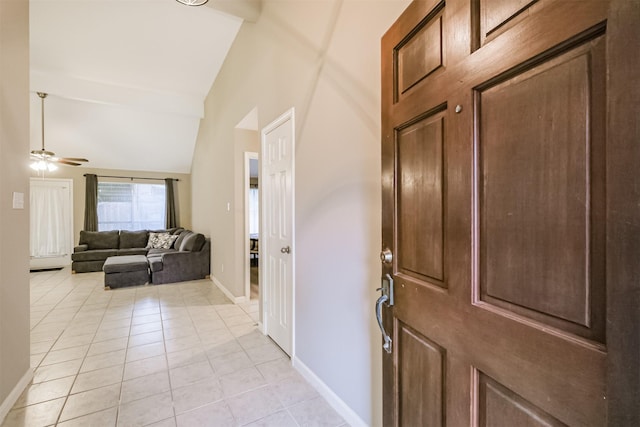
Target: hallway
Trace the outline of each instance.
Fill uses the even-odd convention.
[[[128,288],[105,291],[102,284],[103,273],[87,273],[74,275],[66,268],[60,271],[31,273],[31,364],[34,370],[33,382],[18,400],[7,416],[1,427],[26,426],[217,426],[337,427],[346,425],[342,419],[310,385],[292,368],[289,358],[257,329],[258,305],[256,299],[245,305],[234,305],[208,280]]]

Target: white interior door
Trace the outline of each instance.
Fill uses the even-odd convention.
[[[69,179],[53,179],[31,178],[30,185],[30,269],[54,268],[67,266],[71,264],[71,253],[73,245],[73,181]]]
[[[262,254],[264,261],[260,261],[263,291],[263,319],[266,332],[286,353],[292,356],[293,342],[294,251],[293,222],[294,148],[294,110],[291,109],[262,130],[262,184],[263,222],[260,235]]]

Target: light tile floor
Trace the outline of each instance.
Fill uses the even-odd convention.
[[[308,426],[329,427],[346,426],[345,422],[291,366],[290,360],[271,340],[260,333],[256,326],[258,307],[255,301],[242,305],[234,305],[208,280],[117,289],[104,291],[102,273],[70,274],[69,268],[54,272],[31,273],[31,363],[34,370],[33,382],[18,400],[3,422],[2,427],[77,426],[267,426],[282,427]]]

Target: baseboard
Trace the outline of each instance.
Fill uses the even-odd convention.
[[[365,422],[341,399],[310,369],[302,362],[297,358],[294,357],[292,361],[293,366],[318,392],[341,417],[352,427],[368,427],[368,424]]]
[[[214,276],[209,277],[213,282],[225,295],[228,298],[235,304],[240,304],[246,302],[246,296],[236,297]]]
[[[0,406],[0,424],[2,423],[9,412],[19,397],[29,384],[33,378],[33,369],[29,368],[22,377],[11,392],[3,402]]]

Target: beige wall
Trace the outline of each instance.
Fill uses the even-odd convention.
[[[23,377],[30,372],[29,305],[29,216],[28,203],[21,209],[12,209],[12,193],[17,192],[23,193],[26,202],[29,196],[28,160],[29,144],[29,57],[28,42],[29,0],[0,0],[0,233],[2,237],[0,241],[0,404],[3,410],[8,410],[13,402],[7,399]],[[16,389],[17,394],[23,391]]]
[[[226,203],[236,200],[237,161],[234,126],[256,106],[261,129],[293,106],[296,111],[296,174],[295,209],[296,299],[296,360],[305,365],[353,411],[364,425],[381,425],[381,381],[380,334],[375,325],[373,309],[380,272],[378,257],[381,243],[380,158],[380,38],[409,2],[404,0],[286,1],[264,1],[262,14],[257,22],[244,24],[206,101],[192,167],[194,227],[208,229],[213,239],[212,275],[237,297],[243,294],[241,268],[221,270],[221,264],[237,263],[243,241],[237,238],[237,221],[243,221],[238,205],[226,212]]]
[[[247,242],[247,232],[246,227],[245,212],[247,208],[245,205],[245,190],[247,185],[245,182],[245,153],[250,152],[259,153],[260,149],[260,136],[259,132],[250,130],[236,129],[234,133],[234,202],[233,204],[235,208],[233,217],[234,223],[234,242],[238,242],[235,248],[235,252],[233,258],[234,277],[239,278],[235,282],[234,292],[238,295],[242,295],[244,291],[244,287],[246,279],[245,274],[245,264],[248,253],[248,248],[243,244]]]
[[[46,178],[64,178],[73,180],[73,193],[74,204],[73,209],[74,231],[74,242],[77,244],[80,232],[84,227],[85,183],[84,174],[91,173],[98,175],[121,176],[147,178],[175,178],[179,179],[175,187],[175,195],[177,199],[177,209],[179,222],[180,226],[190,229],[192,225],[191,216],[191,176],[188,174],[182,174],[159,172],[127,171],[123,170],[97,169],[91,168],[87,166],[74,167],[66,166],[60,166],[57,171],[44,173]],[[128,182],[132,181],[129,179],[124,179],[98,178],[99,181],[106,181],[115,182],[119,181]],[[163,183],[162,181],[134,180],[134,182],[151,183]],[[35,171],[31,171],[31,176],[39,176]]]

